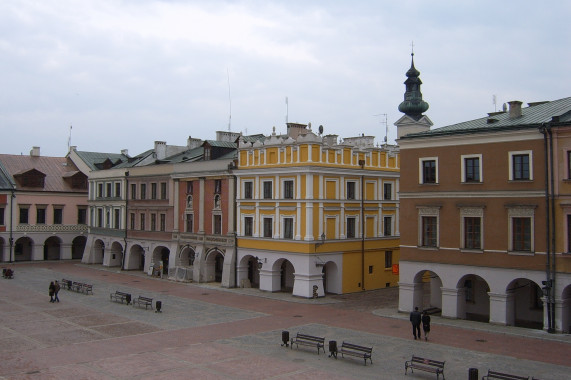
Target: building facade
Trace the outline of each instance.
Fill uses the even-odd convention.
[[[338,142],[336,135],[318,136],[311,131],[311,125],[288,123],[288,135],[279,136],[273,133],[270,137],[252,140],[239,138],[238,166],[235,172],[237,184],[237,225],[238,247],[236,275],[238,286],[254,286],[263,291],[285,291],[304,298],[321,297],[328,293],[339,294],[395,286],[398,280],[399,238],[399,207],[398,198],[400,163],[398,149],[391,146],[375,147],[373,137],[362,136]]]
[[[397,123],[401,156],[401,190],[401,251],[399,293],[399,311],[408,312],[416,306],[441,312],[443,317],[475,320],[499,324],[568,332],[570,324],[571,276],[569,240],[571,223],[569,161],[571,117],[571,97],[557,101],[532,103],[523,109],[518,101],[510,102],[509,109],[489,114],[483,118],[431,130],[424,115],[413,115],[403,106],[404,117]]]

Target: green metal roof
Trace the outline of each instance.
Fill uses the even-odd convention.
[[[101,169],[97,167],[97,164],[101,164],[108,159],[112,162],[115,163],[119,161],[123,162],[127,162],[129,158],[125,154],[108,153],[96,152],[76,151],[76,153],[83,161],[83,162],[89,166],[91,170],[97,170]]]
[[[0,163],[0,190],[10,190],[14,188],[15,184],[12,178],[9,174],[7,170],[2,163],[1,161]]]
[[[508,129],[535,128],[544,123],[552,121],[554,116],[559,117],[559,122],[571,122],[571,97],[561,99],[538,104],[526,107],[522,107],[522,116],[514,118],[509,118],[509,112],[500,112],[494,113],[489,116],[477,119],[430,130],[425,132],[413,133],[402,136],[401,139],[421,138],[445,135],[493,132]]]

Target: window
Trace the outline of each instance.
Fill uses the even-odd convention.
[[[253,197],[253,183],[251,182],[244,182],[244,198],[247,199],[252,199]]]
[[[268,238],[272,238],[272,234],[273,220],[272,218],[263,218],[263,237]]]
[[[392,217],[390,216],[386,216],[383,218],[384,226],[384,236],[391,236],[392,234]]]
[[[373,267],[372,265],[368,267],[368,272],[369,274],[373,274]]]
[[[244,217],[244,236],[253,236],[253,217]]]
[[[187,184],[186,189],[186,193],[188,194],[192,194],[193,192],[193,183],[192,181],[188,181]]]
[[[469,156],[462,156],[462,181],[466,183],[477,183],[481,182],[481,155],[471,155]]]
[[[287,180],[283,182],[284,187],[283,192],[284,190],[283,197],[283,198],[288,199],[293,199],[294,197],[294,184],[293,180]]]
[[[214,185],[215,183],[215,194],[220,194],[221,192],[222,184],[222,180],[220,179],[216,179]]]
[[[531,180],[533,179],[532,166],[532,160],[531,151],[520,151],[518,152],[509,152],[510,160],[510,168],[509,179],[514,181]]]
[[[131,230],[135,230],[135,226],[136,220],[135,222],[136,216],[135,218],[135,213],[130,213],[130,228]]]
[[[160,190],[161,194],[160,195],[162,200],[166,200],[167,198],[167,184],[166,182],[162,182],[160,185]]]
[[[107,183],[106,186],[106,197],[108,198],[112,197],[112,185],[111,183]]]
[[[216,234],[221,234],[222,232],[222,220],[221,215],[213,215],[213,233]]]
[[[85,207],[78,207],[77,225],[78,224],[86,224],[87,222],[87,208]]]
[[[272,182],[270,181],[266,181],[264,182],[263,183],[263,195],[264,199],[272,199]]]
[[[392,268],[393,256],[393,252],[391,251],[385,251],[385,268]]]
[[[160,231],[166,231],[166,214],[160,214]]]
[[[474,302],[474,293],[473,284],[471,279],[467,279],[464,284],[465,294],[465,301],[468,302]]]
[[[0,225],[5,225],[4,219],[5,219],[4,213],[5,215],[5,209],[2,207],[0,207]]]
[[[141,214],[140,217],[140,230],[145,230],[146,228],[145,221],[146,223],[146,218],[145,214]]]
[[[567,215],[567,252],[565,253],[571,253],[571,215]]]
[[[146,184],[141,184],[140,187],[141,191],[140,192],[140,199],[146,199]]]
[[[383,191],[385,201],[386,200],[391,200],[392,198],[392,183],[384,183],[383,186],[384,193]]]
[[[135,184],[131,184],[131,199],[136,199],[137,189],[137,185]]]
[[[286,239],[293,239],[293,218],[284,218],[283,221],[283,238]]]
[[[352,217],[350,217],[346,219],[346,237],[349,238],[355,238],[356,232],[356,218]]]
[[[437,247],[437,216],[424,216],[421,218],[422,222],[422,235],[421,246],[426,247]]]
[[[469,249],[481,249],[481,217],[464,217],[464,248]]]
[[[356,183],[354,182],[347,182],[346,185],[346,199],[356,199],[355,192]]]
[[[151,216],[151,223],[150,230],[152,231],[156,231],[156,214],[152,213]]]
[[[527,217],[513,217],[512,220],[512,232],[513,250],[525,252],[526,251],[531,251],[531,218]]]
[[[422,184],[436,184],[438,181],[438,177],[437,158],[420,158],[419,182]]]
[[[36,224],[45,224],[46,222],[46,208],[44,207],[40,207],[36,206]]]
[[[120,198],[121,196],[121,184],[122,183],[118,182],[116,183],[115,184],[115,197]]]
[[[114,227],[115,229],[119,229],[121,224],[120,222],[121,214],[121,210],[119,209],[114,209]]]
[[[98,208],[97,211],[97,226],[101,228],[102,226],[103,228],[103,210],[102,208]]]
[[[571,151],[567,151],[567,179],[571,179]]]
[[[156,198],[157,200],[157,183],[151,183],[151,199],[155,200]]]
[[[53,224],[62,224],[63,222],[63,208],[59,207],[55,208],[54,206]]]
[[[186,227],[185,231],[188,232],[193,232],[193,214],[186,214]]]
[[[97,196],[98,198],[102,198],[103,196],[103,184],[101,183],[100,182],[97,186]]]

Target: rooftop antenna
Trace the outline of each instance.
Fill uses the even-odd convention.
[[[493,98],[494,112],[497,112],[497,99],[495,94],[494,93]]]
[[[383,114],[377,114],[372,116],[380,116],[381,118],[380,122],[381,126],[383,123],[385,126],[385,130],[384,143],[387,144],[388,140],[388,127],[387,114],[385,113],[381,113]],[[383,119],[384,116],[384,121]]]
[[[229,114],[228,129],[229,133],[231,130],[231,95],[230,88],[229,71],[227,67],[228,88],[229,94]]]
[[[288,98],[286,95],[285,99],[286,109],[286,117],[285,115],[286,126],[288,123],[288,119],[289,107],[288,102]]]
[[[70,151],[71,143],[71,137],[72,129],[72,125],[70,125],[69,130],[68,145],[68,152]]]

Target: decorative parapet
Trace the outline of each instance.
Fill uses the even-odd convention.
[[[205,235],[201,234],[187,233],[180,233],[176,234],[173,234],[173,240],[177,240],[187,242],[191,242],[197,244],[219,245],[222,246],[231,246],[235,245],[235,240],[234,236]]]
[[[29,225],[21,224],[23,225],[17,225],[14,232],[41,232],[45,233],[60,232],[77,232],[79,233],[88,231],[88,225]]]

